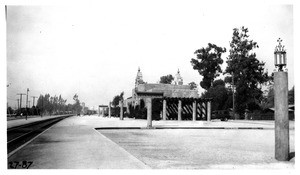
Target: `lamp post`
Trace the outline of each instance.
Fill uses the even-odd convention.
[[[275,67],[278,67],[278,70],[275,70],[274,75],[274,92],[275,114],[275,159],[281,161],[289,161],[289,128],[288,105],[288,75],[287,71],[283,71],[283,67],[285,67],[287,59],[286,56],[286,52],[284,48],[281,44],[282,40],[279,38],[277,41],[279,44],[275,47],[274,56]]]

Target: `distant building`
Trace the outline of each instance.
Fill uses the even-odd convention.
[[[146,83],[144,82],[141,70],[138,67],[137,77],[136,75],[135,83],[135,87],[132,91],[132,96],[126,99],[124,103],[125,103],[126,107],[133,106],[141,105],[141,99],[138,97],[137,92],[156,92],[163,93],[164,98],[165,97],[170,97],[189,98],[197,98],[199,97],[197,89],[191,89],[189,85],[183,85],[183,79],[180,74],[180,71],[178,70],[176,75],[175,76],[174,84],[170,84],[150,83]]]

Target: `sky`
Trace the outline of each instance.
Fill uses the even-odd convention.
[[[226,59],[229,53],[229,46],[234,28],[248,27],[250,38],[258,43],[259,48],[254,50],[257,55],[258,60],[265,62],[265,67],[271,75],[274,69],[274,49],[277,44],[277,39],[281,37],[287,50],[289,78],[289,89],[294,86],[294,30],[293,5],[263,3],[243,4],[245,3],[231,4],[221,2],[208,4],[201,1],[139,1],[135,0],[119,1],[114,0],[82,5],[74,4],[68,4],[44,6],[35,5],[15,6],[7,6],[6,33],[6,50],[7,90],[7,102],[9,106],[17,107],[18,93],[26,93],[26,89],[29,88],[29,96],[32,104],[32,96],[37,96],[48,93],[53,96],[61,94],[63,98],[67,99],[67,103],[73,103],[72,97],[77,93],[81,102],[85,102],[86,106],[96,109],[99,104],[107,104],[117,95],[124,91],[125,98],[130,97],[133,90],[138,67],[142,70],[144,82],[155,83],[164,75],[170,74],[175,75],[179,69],[185,85],[193,81],[199,85],[202,78],[197,71],[193,69],[190,62],[191,58],[195,58],[194,51],[211,43],[227,49],[226,53],[222,55],[223,62],[222,69],[226,69]],[[199,88],[199,94],[205,90]],[[23,104],[25,104],[25,99],[23,95]]]

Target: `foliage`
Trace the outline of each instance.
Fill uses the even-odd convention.
[[[124,94],[124,92],[121,92],[120,95],[113,96],[115,97],[113,98],[112,103],[113,107],[117,107],[119,104],[119,102],[124,100],[124,96],[123,98]]]
[[[294,85],[291,90],[288,91],[288,104],[294,104],[295,102],[295,101],[294,97],[295,99],[294,94]]]
[[[13,114],[14,112],[14,111],[9,105],[7,108],[7,114]]]
[[[217,76],[219,76],[222,71],[220,66],[223,62],[222,58],[221,57],[222,53],[226,52],[226,48],[218,47],[218,46],[214,44],[208,43],[208,45],[205,49],[204,47],[195,51],[194,54],[196,54],[197,59],[192,58],[191,60],[191,64],[192,64],[194,70],[198,70],[199,74],[203,76],[203,78],[200,84],[201,87],[207,90],[212,86],[212,83]]]
[[[73,110],[76,111],[76,114],[79,114],[82,109],[82,107],[80,103],[80,101],[77,94],[76,93],[73,97],[74,102],[75,101],[73,105]]]
[[[163,76],[160,77],[160,79],[159,83],[164,84],[171,84],[174,79],[174,78],[170,73],[169,75]]]
[[[240,29],[234,28],[233,33],[232,40],[230,43],[230,53],[227,59],[227,67],[224,73],[233,74],[236,90],[235,95],[236,107],[236,111],[241,115],[247,107],[250,111],[256,109],[261,101],[262,97],[262,90],[258,86],[268,82],[270,78],[267,72],[264,72],[264,67],[265,63],[259,61],[256,57],[256,54],[252,50],[258,47],[257,43],[249,39],[248,29],[244,27]],[[227,83],[229,79],[227,77],[226,81]]]
[[[197,84],[195,82],[191,82],[187,85],[189,85],[191,90],[197,89]]]
[[[213,86],[208,89],[204,94],[202,94],[201,98],[213,98],[213,100],[212,111],[219,110],[227,109],[229,107],[227,103],[228,101],[229,98],[230,100],[229,92],[225,86],[225,84],[223,80],[219,79],[220,80],[216,80],[213,82]]]
[[[31,109],[34,111],[39,111],[33,113],[48,114],[52,115],[55,114],[60,114],[67,113],[70,111],[72,111],[74,113],[80,112],[82,107],[78,98],[78,96],[76,93],[73,98],[75,102],[73,103],[75,104],[66,104],[66,102],[67,100],[62,98],[62,97],[60,94],[57,98],[56,94],[54,97],[49,94],[44,94],[46,95],[40,95],[37,101],[36,109]]]

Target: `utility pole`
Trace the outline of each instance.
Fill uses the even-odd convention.
[[[20,106],[19,105],[19,100],[21,99],[17,99],[17,105],[18,103],[17,107],[18,105],[18,110]]]
[[[42,106],[40,112],[41,117],[42,117],[42,113],[44,109],[44,98],[41,94],[42,102]]]
[[[35,98],[39,98],[35,96],[31,96],[33,99],[33,106],[35,106]]]
[[[27,110],[28,106],[28,96],[29,88],[27,88],[26,102],[26,119],[27,121],[28,113],[28,108]]]
[[[22,114],[22,96],[27,94],[22,93],[19,93],[19,94],[16,95],[20,95],[20,111]]]

